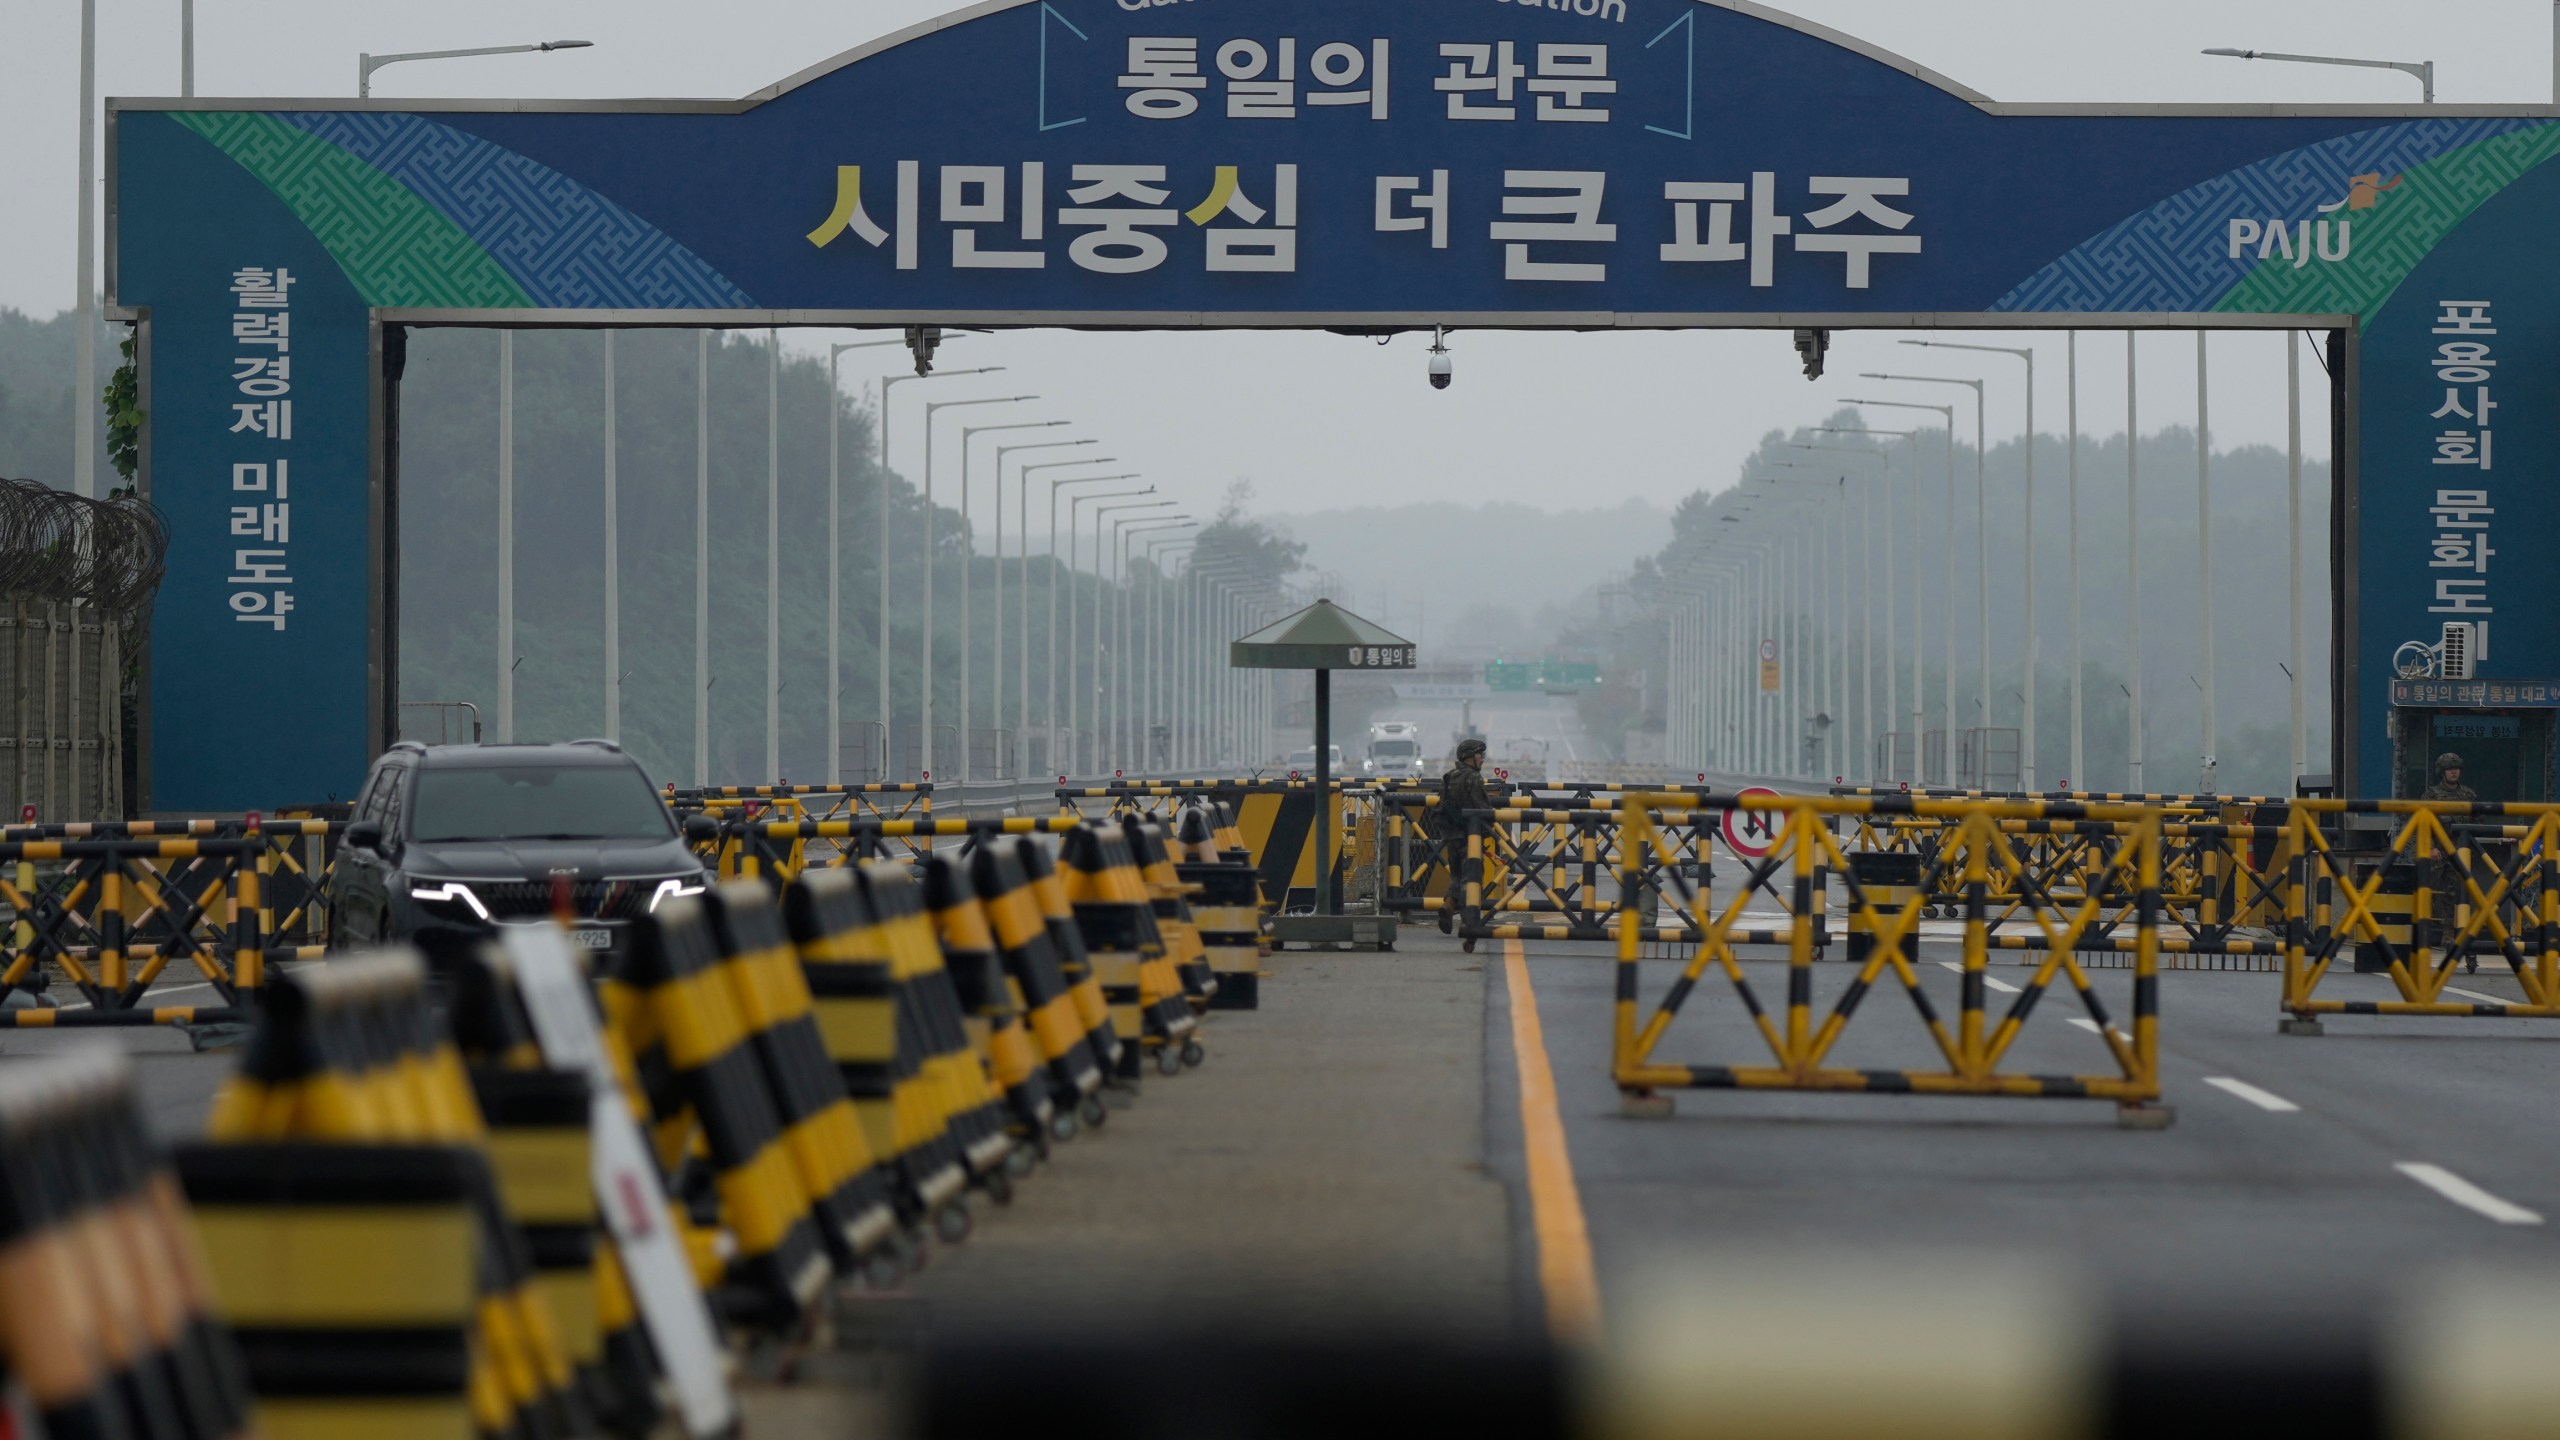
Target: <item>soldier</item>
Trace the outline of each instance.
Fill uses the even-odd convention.
[[[1450,881],[1438,922],[1444,934],[1452,931],[1456,909],[1463,896],[1464,862],[1469,824],[1463,812],[1493,808],[1482,773],[1487,747],[1482,738],[1468,737],[1457,745],[1454,764],[1442,775],[1436,828]],[[1476,942],[1469,937],[1461,948],[1472,953]]]
[[[2446,853],[2432,860],[2430,882],[2435,894],[2435,906],[2438,934],[2450,938],[2458,928],[2461,904],[2466,897],[2462,868],[2456,856]],[[2476,792],[2462,783],[2464,758],[2453,751],[2438,755],[2433,766],[2436,779],[2420,797],[2426,801],[2471,802],[2478,800]],[[2465,956],[2467,971],[2477,973],[2477,957]]]

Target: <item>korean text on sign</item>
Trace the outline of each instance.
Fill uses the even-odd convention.
[[[229,604],[236,620],[286,630],[296,606],[289,560],[291,534],[290,447],[294,437],[290,291],[296,280],[288,269],[251,267],[234,271],[231,286],[234,390],[230,434],[250,436],[259,458],[230,465],[232,499],[224,548],[232,555]]]
[[[2432,464],[2477,472],[2467,484],[2436,488],[2430,512],[2429,569],[2440,573],[2434,581],[2430,614],[2466,617],[2474,627],[2473,656],[2486,656],[2489,619],[2495,612],[2490,593],[2491,562],[2497,553],[2491,543],[2491,522],[2495,513],[2490,478],[2494,469],[2493,378],[2497,362],[2489,338],[2498,335],[2488,300],[2440,300],[2433,334],[2441,338],[2429,363],[2443,398],[2429,418],[2445,425],[2433,440]]]

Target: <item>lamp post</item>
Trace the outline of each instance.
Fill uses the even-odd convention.
[[[1129,764],[1132,734],[1128,721],[1134,721],[1144,658],[1135,655],[1131,557],[1131,542],[1139,535],[1167,529],[1188,528],[1197,524],[1184,514],[1166,517],[1134,517],[1113,523],[1114,530],[1117,652],[1112,671],[1108,733],[1124,768]]]
[[[1914,654],[1914,689],[1915,781],[1925,785],[1928,775],[1925,741],[1925,713],[1926,709],[1923,574],[1926,568],[1916,562],[1913,568]],[[1955,495],[1953,430],[1955,406],[1893,400],[1849,399],[1845,404],[1931,411],[1943,418],[1945,505],[1943,512],[1944,555],[1952,557],[1954,549]],[[1955,724],[1954,637],[1954,565],[1940,565],[1943,593],[1942,621],[1944,732],[1952,747]],[[1954,779],[1951,750],[1942,765],[1942,778],[1951,785]],[[1915,469],[1915,520],[1918,507],[1918,477]]]
[[[2199,600],[2201,620],[2199,631],[2202,654],[2202,745],[2200,790],[2209,794],[2215,791],[2218,771],[2215,703],[2216,669],[2213,609],[2210,495],[2210,451],[2207,331],[2196,331],[2196,426],[2199,532]]]
[[[891,590],[890,567],[889,441],[892,415],[890,387],[913,380],[937,380],[1002,371],[1004,366],[984,366],[971,369],[920,374],[895,374],[881,378],[879,418],[880,480],[876,490],[876,531],[879,602],[877,618],[876,672],[878,719],[883,745],[883,780],[887,779],[891,729]],[[930,463],[930,427],[926,461]]]
[[[1804,597],[1793,626],[1804,639],[1803,651],[1810,657],[1827,618],[1836,618],[1833,556],[1823,542],[1823,522],[1818,512],[1809,531],[1797,535],[1794,562],[1788,565],[1784,540],[1776,541],[1781,575],[1778,588],[1781,606],[1791,588]],[[1792,690],[1800,705],[1808,702],[1833,724],[1838,724],[1839,684],[1833,677],[1834,665],[1823,663],[1810,686],[1790,676],[1799,666],[1782,664],[1779,694],[1781,715],[1791,713],[1786,700]],[[1805,759],[1799,729],[1776,747],[1786,774],[1803,774]],[[1842,482],[1762,476],[1749,483],[1775,490],[1778,486],[1818,487],[1838,494]],[[1768,462],[1782,468],[1816,468],[1793,461]],[[1845,552],[1839,559],[1845,568]]]
[[[1899,343],[1924,348],[1945,348],[2007,355],[2021,360],[2025,366],[2024,463],[2023,630],[2022,670],[2021,789],[2033,794],[2038,788],[2036,753],[2039,637],[2036,624],[2035,432],[2034,415],[2034,354],[2033,349],[1939,341],[1906,339]]]
[[[1873,610],[1874,586],[1872,542],[1872,502],[1863,491],[1859,511],[1859,558],[1856,567],[1860,579],[1859,624],[1859,683],[1864,773],[1874,782]],[[1879,462],[1877,482],[1880,486],[1890,460],[1880,448],[1842,445],[1794,444],[1790,448],[1858,456]],[[1891,628],[1887,628],[1887,671],[1891,670]],[[1886,591],[1890,600],[1892,574],[1888,558]],[[1845,500],[1842,515],[1844,549],[1847,519]],[[1887,712],[1890,716],[1893,702],[1889,691]],[[1888,525],[1888,557],[1891,551]]]
[[[592,47],[595,42],[584,40],[561,40],[526,44],[375,55],[368,53],[359,53],[359,98],[368,98],[370,94],[370,77],[376,70],[395,63],[504,54],[549,52]],[[182,67],[192,75],[192,48]],[[192,33],[192,12],[183,22],[191,39]]]
[[[1167,566],[1187,548],[1197,544],[1196,537],[1165,537],[1141,546],[1150,569],[1146,655],[1144,712],[1150,725],[1159,718],[1165,722],[1168,733],[1167,766],[1173,765],[1173,746],[1180,729],[1169,661],[1175,657],[1171,644],[1164,635],[1163,592]],[[1143,737],[1140,746],[1142,756],[1151,753]]]
[[[1163,508],[1178,503],[1170,499],[1152,500],[1132,500],[1122,504],[1098,505],[1095,512],[1093,551],[1097,583],[1106,581],[1105,556],[1103,533],[1105,516],[1126,510]],[[1095,690],[1095,718],[1099,725],[1104,715],[1103,697],[1099,690],[1103,682],[1102,658],[1107,652],[1105,640],[1108,617],[1099,606],[1111,604],[1111,593],[1106,589],[1098,599],[1098,610],[1095,619],[1095,646],[1091,676]],[[1079,750],[1085,749],[1082,722],[1083,684],[1070,685],[1069,728]],[[1071,663],[1074,650],[1076,617],[1071,599],[1070,620],[1070,645]],[[1086,498],[1107,497],[1079,497],[1071,503],[1071,519],[1075,508]],[[1132,494],[1154,494],[1154,487],[1150,485]]]
[[[2212,47],[2200,51],[2203,55],[2248,60],[2258,60],[2394,70],[2415,77],[2422,86],[2422,103],[2431,104],[2435,101],[2434,61],[2406,62],[2257,51],[2225,47]],[[2560,74],[2560,40],[2555,40],[2555,74]]]
[[[1893,598],[1896,573],[1893,514],[1889,478],[1891,465],[1886,451],[1873,452],[1886,458],[1882,480],[1886,508],[1884,581],[1886,714],[1888,723],[1898,726],[1898,671],[1893,654],[1896,631]],[[1905,430],[1885,430],[1862,427],[1816,427],[1816,433],[1878,435],[1911,441],[1916,432]],[[1915,695],[1920,684],[1917,668],[1920,628],[1916,589],[1913,622],[1915,646]],[[1889,755],[1883,778],[1889,782],[1899,777],[1894,773],[1896,768]],[[1919,748],[1919,738],[1914,734],[1915,771]],[[1916,513],[1917,469],[1914,465],[1915,509]]]
[[[1816,635],[1826,636],[1826,655],[1813,688],[1814,702],[1828,719],[1827,731],[1834,728],[1844,737],[1850,729],[1845,723],[1847,679],[1846,590],[1848,568],[1845,476],[1828,479],[1763,477],[1761,483],[1768,485],[1792,484],[1818,486],[1829,493],[1820,499],[1839,498],[1841,524],[1837,547],[1828,544],[1827,521],[1817,509],[1803,556],[1804,588],[1807,594],[1806,621]],[[1830,469],[1806,462],[1774,461],[1772,467],[1814,470],[1829,475]]]
[[[2127,519],[2129,688],[2127,789],[2130,793],[2144,793],[2144,731],[2138,488],[2137,357],[2136,340],[2139,332],[2129,328],[2125,333],[2127,370],[2126,411],[2127,460]]]
[[[1978,678],[1979,702],[1978,726],[1986,732],[1990,724],[1990,629],[1988,599],[1987,513],[1984,456],[1986,450],[1983,381],[1958,377],[1905,375],[1864,371],[1860,377],[1914,383],[1962,386],[1971,389],[1976,400],[1977,436],[1976,453],[1977,563],[1977,611],[1980,672]],[[1951,784],[1957,780],[1956,740],[1950,707],[1947,767]],[[1952,569],[1949,573],[1949,686],[1953,684],[1952,613]]]
[[[977,434],[1033,428],[1052,428],[1070,423],[1061,419],[962,427],[961,522],[961,685],[959,719],[960,758],[959,777],[964,784],[970,779],[974,756],[970,737],[975,644],[972,609],[975,538],[971,518],[972,441]],[[999,458],[996,504],[998,545],[997,576],[1001,584],[1001,464]],[[1002,614],[1000,594],[996,614],[1000,632]],[[928,513],[928,535],[932,519]]]
[[[828,589],[827,647],[828,659],[828,724],[829,746],[826,775],[829,785],[842,784],[841,661],[841,452],[840,357],[845,351],[904,343],[903,337],[831,344],[828,359],[829,396]],[[886,778],[885,726],[881,777]],[[883,496],[887,493],[885,468],[879,480]]]
[[[1058,562],[1057,557],[1057,499],[1061,488],[1128,478],[1131,474],[1049,480],[1048,550],[1046,696],[1043,714],[1044,764],[1049,772],[1057,773],[1056,679]],[[1021,648],[1023,656],[1022,698],[1017,712],[1021,719],[1019,728],[1027,735],[1029,629],[1028,624],[1028,537],[1026,516],[1023,526],[1023,564],[1020,605],[1022,610]],[[1030,476],[1037,471],[1094,464],[1119,463],[1115,457],[1092,457],[1023,466],[1018,475],[1019,491],[1026,505]],[[1023,744],[1027,761],[1027,738]]]
[[[70,411],[74,432],[74,491],[84,498],[96,497],[95,409],[100,389],[97,379],[96,253],[96,0],[82,0],[80,12],[80,109],[77,127],[78,160],[75,170],[77,196],[74,324],[76,328],[77,385]]]
[[[925,443],[922,494],[922,529],[923,597],[921,651],[921,701],[920,770],[928,780],[933,769],[935,650],[935,569],[936,521],[933,494],[934,417],[942,409],[988,404],[1011,404],[1038,398],[1029,394],[1009,397],[977,397],[925,403]],[[967,738],[964,732],[960,737],[963,755],[962,766],[965,783]],[[963,492],[965,506],[965,444]]]
[[[1081,725],[1081,697],[1085,687],[1078,681],[1080,602],[1076,580],[1081,546],[1076,529],[1082,504],[1089,500],[1106,501],[1153,495],[1154,485],[1069,498],[1068,551],[1062,571],[1054,564],[1056,523],[1052,522],[1053,588],[1061,577],[1066,582],[1068,631],[1065,673],[1069,700],[1066,763],[1061,766],[1056,719],[1059,670],[1055,595],[1051,596],[1049,632],[1050,679],[1048,689],[1049,768],[1062,774],[1072,773],[1086,748]],[[1050,507],[1054,518],[1058,489],[1089,482],[1079,479],[1053,482]],[[1099,531],[1103,507],[1097,507],[1095,562],[1097,578],[1102,574]],[[1093,478],[1091,483],[1138,478],[1135,473]],[[1084,670],[1098,682],[1100,667],[1097,658]],[[1096,657],[1100,649],[1101,616],[1096,614]]]
[[[1020,549],[1016,590],[1020,619],[1017,661],[1020,670],[1016,699],[1016,722],[1010,732],[1013,737],[1010,747],[1016,777],[1022,773],[1021,762],[1027,750],[1028,636],[1028,552],[1027,505],[1029,472],[1042,467],[1026,464],[1016,471],[1018,545]],[[995,690],[992,709],[997,729],[1003,730],[1005,633],[1002,502],[1005,457],[1014,452],[1077,447],[1099,443],[1094,439],[1030,442],[995,447],[996,496],[995,612],[993,669]],[[1067,461],[1054,464],[1093,463],[1089,461]]]

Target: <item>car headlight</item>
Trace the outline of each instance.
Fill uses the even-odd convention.
[[[660,882],[648,903],[648,910],[653,913],[665,899],[675,896],[697,895],[705,891],[706,885],[699,881],[690,881],[680,878],[670,878]]]
[[[490,913],[467,884],[457,881],[435,883],[416,883],[411,887],[410,896],[414,901],[451,903],[458,902],[466,906],[481,921],[491,920]]]

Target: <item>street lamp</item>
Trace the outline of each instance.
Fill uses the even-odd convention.
[[[1061,774],[1057,698],[1059,685],[1058,616],[1058,587],[1063,577],[1067,588],[1068,668],[1071,677],[1076,669],[1079,594],[1075,581],[1078,544],[1076,537],[1077,512],[1086,500],[1108,500],[1155,493],[1152,486],[1070,498],[1067,532],[1068,550],[1062,567],[1058,553],[1057,505],[1060,491],[1077,486],[1139,478],[1135,472],[1061,479],[1049,482],[1049,565],[1046,696],[1044,705],[1045,765],[1049,772]],[[1073,724],[1067,729],[1071,748],[1075,745]],[[1069,683],[1070,701],[1074,705],[1075,686]],[[1119,463],[1114,458],[1088,463]]]
[[[1876,778],[1874,764],[1875,739],[1873,622],[1874,618],[1873,510],[1872,491],[1862,491],[1859,508],[1860,646],[1860,707],[1864,749],[1859,759],[1871,784]],[[1898,701],[1894,685],[1892,601],[1894,574],[1890,500],[1888,495],[1884,584],[1886,599],[1886,717],[1891,723]],[[1801,444],[1790,447],[1869,458],[1878,462],[1877,489],[1883,489],[1889,478],[1890,456],[1879,446]],[[1841,433],[1906,435],[1910,432],[1884,432],[1817,426],[1817,433]]]
[[[974,635],[972,609],[974,557],[974,530],[971,524],[971,474],[972,444],[975,434],[1034,428],[1052,428],[1069,424],[1065,419],[962,427],[962,474],[960,482],[963,553],[961,560],[961,690],[959,728],[961,745],[960,778],[964,784],[970,779],[973,754],[969,737],[973,710]],[[1001,585],[1001,457],[999,453],[996,505],[998,545],[996,563],[997,581]],[[996,612],[1000,634],[1002,613],[1000,592]],[[1001,704],[997,710],[1000,729]]]
[[[1132,500],[1122,504],[1098,505],[1095,513],[1094,552],[1097,582],[1105,579],[1103,532],[1104,516],[1125,510],[1161,508],[1179,503],[1168,498],[1154,501]],[[1083,686],[1079,682],[1069,686],[1069,732],[1078,751],[1085,749],[1082,715]],[[1077,618],[1073,590],[1074,543],[1071,535],[1069,664],[1073,664],[1076,647]],[[1105,616],[1098,612],[1096,618],[1096,643],[1091,674],[1096,686],[1100,685]],[[1139,490],[1073,498],[1070,505],[1070,522],[1072,527],[1075,511],[1085,499],[1112,499],[1122,494],[1145,495],[1156,493],[1151,484]],[[1097,721],[1101,718],[1101,701],[1097,695]],[[1098,597],[1098,603],[1107,603],[1107,595]]]
[[[1057,592],[1059,580],[1057,549],[1057,502],[1060,489],[1135,477],[1133,472],[1104,476],[1090,476],[1049,481],[1048,550],[1046,695],[1043,714],[1044,766],[1051,774],[1057,771],[1056,680],[1057,650]],[[1021,618],[1021,699],[1017,707],[1018,729],[1027,736],[1029,630],[1028,626],[1028,539],[1027,513],[1022,523]],[[1023,466],[1018,474],[1019,493],[1027,507],[1028,485],[1034,471],[1119,462],[1116,457],[1088,457]],[[1027,763],[1027,738],[1022,742]],[[1069,585],[1069,599],[1073,602],[1073,585]]]
[[[1844,399],[1843,404],[1930,411],[1942,417],[1946,500],[1943,515],[1946,556],[1954,552],[1955,494],[1953,436],[1954,406],[1894,400]],[[1914,694],[1915,781],[1926,784],[1928,771],[1925,754],[1925,642],[1922,636],[1922,585],[1925,566],[1914,563],[1915,658]],[[1951,742],[1955,729],[1954,647],[1955,643],[1954,565],[1941,565],[1944,612],[1942,622],[1944,732]],[[1954,778],[1951,757],[1945,764],[1942,779],[1951,786]],[[1917,503],[1918,478],[1915,470],[1915,511]]]
[[[2033,349],[1927,340],[1905,339],[1899,343],[1922,348],[1944,348],[2005,355],[2020,359],[2025,365],[2024,469],[2023,624],[2024,631],[2020,771],[2020,787],[2031,794],[2038,789],[2036,750],[2039,638],[2036,625],[2035,432],[2034,415],[2034,354]]]
[[[1131,660],[1135,629],[1130,591],[1133,574],[1130,567],[1131,541],[1138,535],[1161,530],[1188,528],[1197,525],[1187,514],[1167,517],[1135,517],[1113,522],[1115,566],[1114,570],[1117,647],[1113,666],[1107,734],[1125,766],[1128,762],[1130,733],[1123,717],[1135,720],[1134,709],[1138,698]]]
[[[1977,437],[1976,453],[1977,547],[1977,611],[1980,653],[1978,726],[1986,732],[1990,725],[1990,627],[1988,601],[1987,507],[1984,456],[1986,449],[1984,409],[1984,381],[1957,377],[1908,375],[1862,371],[1861,378],[1965,387],[1972,390],[1976,399]],[[1951,708],[1948,738],[1948,769],[1951,782],[1956,779],[1955,754],[1956,739]],[[1952,641],[1950,637],[1949,685],[1953,676]],[[1952,622],[1952,594],[1949,595],[1950,622]]]
[[[2250,60],[2261,60],[2395,70],[2413,76],[2422,85],[2422,103],[2433,104],[2435,97],[2433,61],[2405,62],[2258,51],[2214,46],[2200,51],[2203,55]]]
[[[1141,546],[1151,570],[1147,622],[1144,711],[1150,725],[1158,718],[1166,721],[1168,732],[1167,765],[1172,763],[1172,741],[1180,729],[1167,663],[1173,653],[1164,633],[1163,591],[1169,563],[1187,548],[1198,545],[1197,536],[1160,538]],[[1152,753],[1142,739],[1139,749],[1143,757]]]
[[[1816,714],[1837,718],[1845,712],[1841,694],[1845,683],[1845,603],[1841,593],[1846,581],[1846,505],[1843,499],[1841,544],[1837,556],[1826,542],[1826,523],[1818,509],[1798,544],[1800,555],[1796,570],[1805,600],[1795,628],[1804,636],[1803,649],[1810,663],[1819,663],[1809,685],[1798,686],[1797,698],[1813,706]],[[1845,480],[1763,476],[1754,481],[1774,491],[1783,486],[1815,487],[1829,494],[1801,497],[1819,502],[1845,491]],[[1772,468],[1810,469],[1830,473],[1827,469],[1802,462],[1772,461]],[[1827,640],[1830,653],[1822,662],[1811,662],[1817,640]],[[1790,773],[1803,773],[1801,747],[1785,752],[1794,757]],[[1783,711],[1786,683],[1782,669],[1781,704]]]
[[[934,551],[936,542],[933,494],[933,465],[934,417],[940,409],[978,405],[1016,403],[1040,397],[1032,395],[1005,397],[977,397],[925,403],[925,440],[922,493],[922,528],[923,597],[921,651],[920,771],[928,780],[933,766],[933,733],[935,628],[934,623],[935,596]],[[962,735],[964,780],[966,735]],[[964,450],[964,500],[965,504],[965,454]]]
[[[844,351],[905,343],[902,336],[886,339],[831,344],[828,357],[829,373],[828,684],[829,746],[827,784],[841,784],[841,552],[840,537],[841,477],[839,360]],[[887,778],[886,687],[883,683],[881,702],[883,706],[881,779]],[[879,482],[885,515],[886,476],[885,465]]]
[[[1898,730],[1898,671],[1894,657],[1896,630],[1893,596],[1897,571],[1895,537],[1890,486],[1890,461],[1887,457],[1884,477],[1887,518],[1883,527],[1885,542],[1884,590],[1885,596],[1884,615],[1886,634],[1886,721]],[[1913,630],[1915,662],[1915,696],[1920,693],[1919,657],[1924,648],[1922,617],[1920,613],[1917,577],[1919,566],[1915,563]],[[1917,432],[1856,427],[1824,427],[1815,427],[1815,433],[1872,435],[1912,442]],[[1888,782],[1901,778],[1889,753],[1883,778]],[[1915,763],[1919,754],[1920,742],[1916,726],[1913,738]],[[1916,521],[1918,480],[1915,448],[1914,480]]]
[[[1028,474],[1041,466],[1027,464],[1017,470],[1017,520],[1019,555],[1017,569],[1017,608],[1019,613],[1018,678],[1012,746],[1016,777],[1023,772],[1019,762],[1027,751],[1028,635],[1028,537],[1027,524]],[[1074,440],[1031,442],[996,447],[995,546],[994,700],[992,709],[997,729],[1003,730],[1005,633],[1002,502],[1005,457],[1013,452],[1076,447],[1100,443],[1092,438]],[[1049,462],[1057,465],[1092,464],[1090,459]]]
[[[880,479],[876,489],[876,537],[878,556],[879,607],[876,622],[877,707],[883,750],[882,780],[888,779],[889,739],[891,733],[890,636],[891,593],[890,568],[891,542],[889,487],[890,386],[908,381],[949,379],[1002,371],[1007,367],[1001,365],[926,374],[898,373],[881,378],[879,420],[879,461]]]
[[[592,47],[595,42],[575,39],[512,45],[376,55],[368,53],[359,53],[359,98],[370,98],[370,77],[374,71],[391,64],[414,61],[485,56],[501,54],[547,52]],[[191,9],[183,22],[191,41],[192,31]],[[191,49],[184,67],[191,76],[192,68]]]

